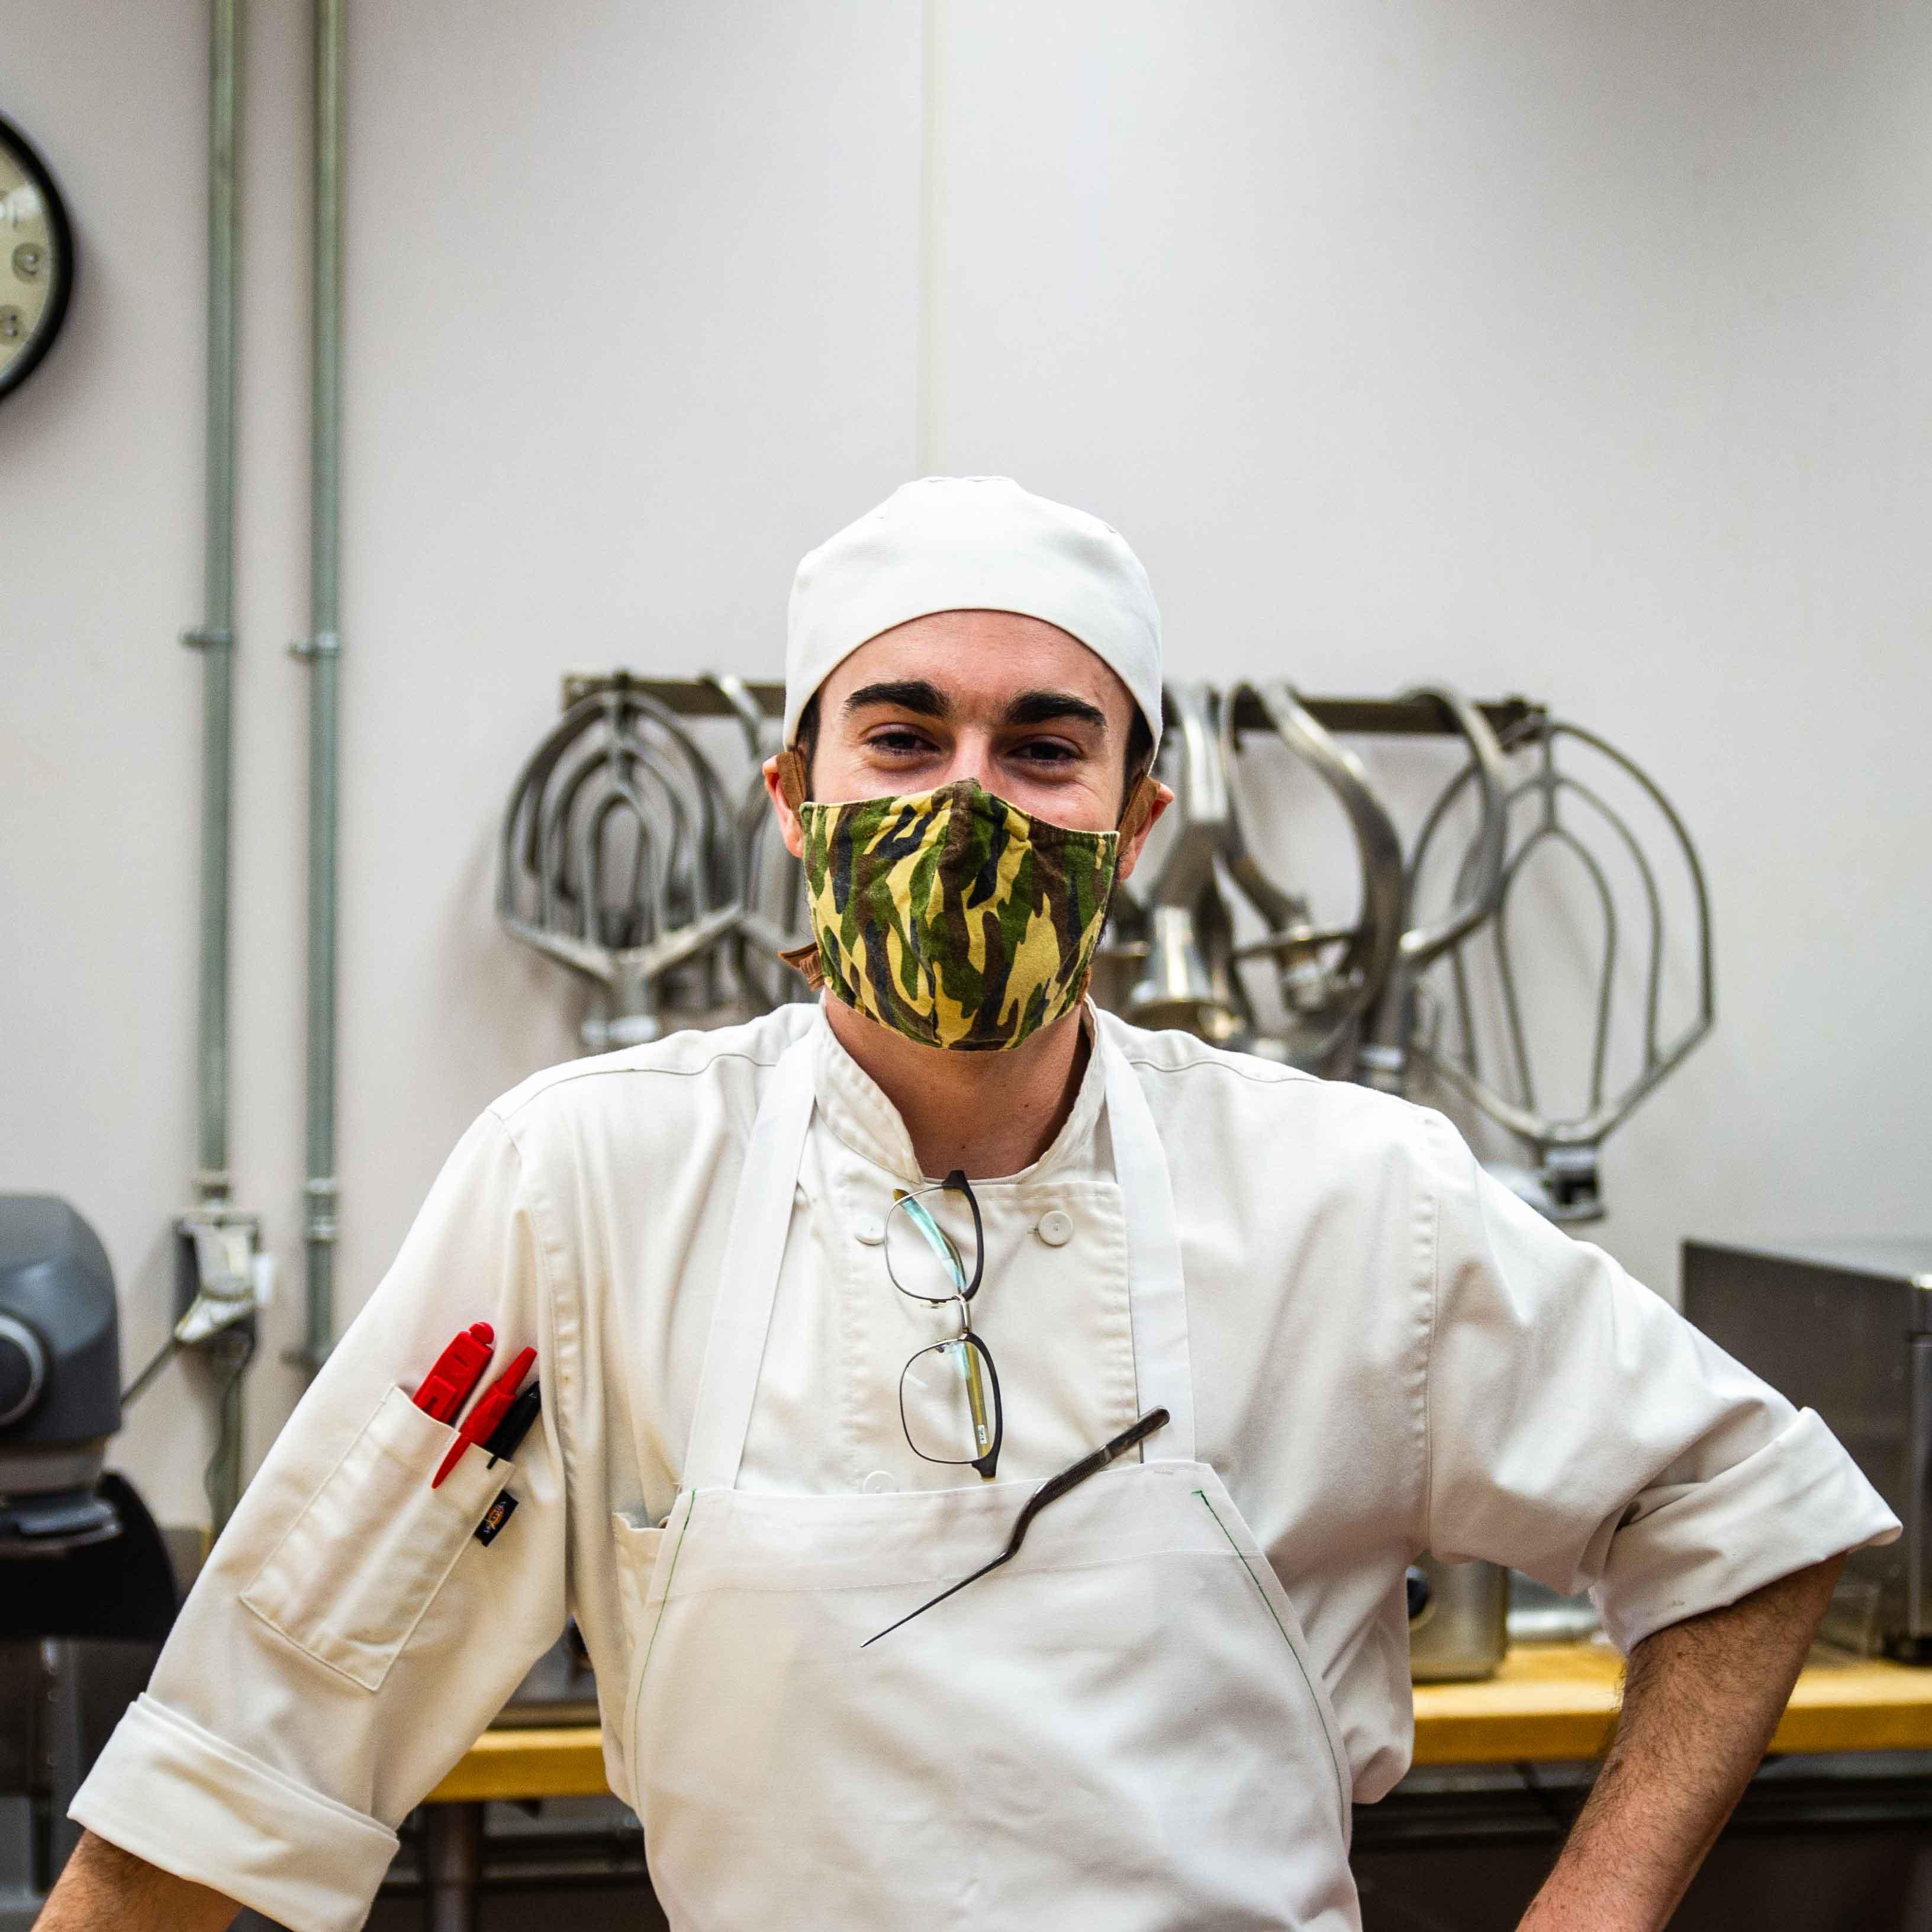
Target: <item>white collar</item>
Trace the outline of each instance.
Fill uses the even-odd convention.
[[[823,1004],[812,1025],[816,1035],[812,1070],[818,1108],[835,1136],[851,1151],[899,1179],[917,1182],[923,1180],[903,1118],[882,1089],[842,1046],[824,1014]],[[1095,1011],[1090,997],[1082,1004],[1080,1022],[1088,1044],[1088,1059],[1072,1107],[1052,1142],[1034,1162],[998,1180],[1009,1182],[1049,1178],[1071,1166],[1084,1165],[1104,1100],[1106,1084]]]

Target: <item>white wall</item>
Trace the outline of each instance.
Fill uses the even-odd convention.
[[[379,1276],[448,1146],[491,1096],[576,1047],[562,975],[502,937],[490,910],[493,837],[515,767],[554,717],[563,672],[609,664],[766,671],[778,660],[790,567],[812,540],[886,492],[914,462],[920,20],[887,0],[818,0],[812,8],[574,5],[562,38],[537,34],[528,8],[447,4],[350,9],[344,511],[340,1315],[346,1321]],[[200,661],[172,640],[200,612],[206,26],[199,4],[38,0],[10,10],[0,108],[29,131],[58,174],[79,230],[82,272],[68,331],[40,373],[0,410],[0,584],[4,586],[0,982],[0,1187],[64,1194],[100,1229],[123,1293],[123,1361],[144,1361],[170,1319],[170,1226],[193,1178]],[[306,6],[261,0],[247,7],[232,1130],[237,1202],[265,1214],[282,1282],[250,1383],[250,1467],[300,1389],[279,1354],[300,1339],[306,673],[283,652],[308,628],[307,278],[310,51]],[[165,1520],[202,1520],[208,1408],[194,1364],[173,1366],[131,1412],[118,1448]]]
[[[1719,1026],[1606,1152],[1606,1246],[1667,1292],[1684,1234],[1926,1231],[1932,1024],[1923,990],[1932,956],[1932,770],[1923,734],[1931,705],[1932,260],[1923,239],[1932,170],[1932,18],[1922,8],[1862,4],[1553,5],[1526,0],[1169,7],[1156,0],[944,4],[937,61],[939,201],[927,434],[935,468],[1004,467],[1108,514],[1139,548],[1162,603],[1169,646],[1208,676],[1286,673],[1309,691],[1384,692],[1433,674],[1484,694],[1525,689],[1618,742],[1664,784],[1701,842],[1716,908]]]
[[[1609,1149],[1607,1245],[1666,1288],[1685,1232],[1922,1229],[1928,944],[1927,558],[1932,20],[1917,8],[1847,4],[1160,4],[1159,0],[572,7],[443,4],[352,8],[346,509],[341,1312],[367,1294],[448,1144],[490,1094],[574,1046],[556,975],[496,934],[488,906],[490,837],[514,764],[554,714],[559,674],[596,664],[775,671],[789,568],[800,551],[914,470],[1004,470],[1108,514],[1150,565],[1176,657],[1199,676],[1288,674],[1309,690],[1381,692],[1425,675],[1544,697],[1626,746],[1664,782],[1701,838],[1719,916],[1718,1034]],[[0,416],[3,903],[0,1186],[65,1193],[102,1229],[121,1281],[130,1366],[165,1330],[168,1226],[191,1176],[198,662],[170,640],[199,612],[204,20],[197,5],[32,0],[12,10],[1,107],[34,136],[62,178],[86,254],[68,339]],[[284,1264],[268,1354],[298,1332],[304,674],[280,652],[306,626],[307,9],[256,0],[247,103],[234,1167]],[[200,1515],[206,1407],[176,1368],[131,1414],[122,1451],[168,1519]],[[296,1378],[271,1359],[254,1372],[251,1461],[288,1407]]]

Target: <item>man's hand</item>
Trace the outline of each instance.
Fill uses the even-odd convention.
[[[1724,1608],[1658,1630],[1631,1652],[1618,1730],[1602,1769],[1556,1864],[1521,1922],[1521,1932],[1661,1932],[1761,1760],[1778,1724],[1844,1563],[1840,1556],[1778,1580]]]
[[[167,1873],[88,1832],[76,1846],[35,1923],[33,1932],[224,1932],[240,1908],[236,1903],[217,1892]]]

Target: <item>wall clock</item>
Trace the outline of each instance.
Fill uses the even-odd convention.
[[[74,245],[64,204],[50,173],[31,145],[13,124],[0,117],[0,399],[18,387],[40,363],[61,328],[68,306],[76,268]]]

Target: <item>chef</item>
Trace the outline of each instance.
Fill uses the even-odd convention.
[[[596,1664],[609,1781],[643,1818],[655,1885],[674,1928],[1078,1926],[1100,1932],[1357,1926],[1350,1815],[1402,1774],[1412,1744],[1403,1573],[1419,1551],[1509,1563],[1564,1591],[1590,1586],[1630,1669],[1622,1731],[1527,1926],[1660,1927],[1767,1744],[1844,1552],[1899,1527],[1814,1414],[1796,1412],[1595,1249],[1570,1240],[1491,1181],[1437,1114],[1099,1012],[1084,992],[1108,899],[1171,795],[1148,774],[1162,715],[1160,618],[1142,567],[1112,527],[996,478],[914,482],[804,559],[790,604],[784,749],[765,773],[784,838],[805,866],[817,1000],[542,1072],[488,1108],[456,1148],[387,1275],[281,1434],[201,1575],[153,1677],[74,1802],[86,1837],[42,1919],[46,1929],[219,1927],[242,1902],[302,1932],[358,1926],[396,1849],[396,1826],[465,1750],[574,1613]],[[455,1432],[412,1398],[452,1334],[483,1321],[499,1351],[535,1349],[542,1418],[512,1458],[467,1449],[438,1484]]]

